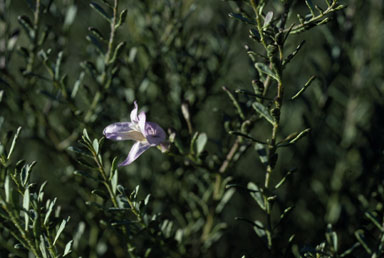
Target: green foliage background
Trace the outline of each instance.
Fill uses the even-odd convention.
[[[111,16],[113,11],[100,0],[92,9],[90,1],[54,1],[42,0],[37,30],[26,28],[22,21],[34,20],[35,1],[0,0],[0,88],[1,154],[9,150],[16,128],[22,127],[12,158],[2,167],[0,187],[3,192],[6,174],[15,169],[17,160],[37,161],[31,181],[40,184],[47,180],[45,198],[56,198],[62,212],[52,221],[52,228],[56,230],[62,218],[71,217],[59,239],[58,249],[64,249],[67,242],[73,238],[72,257],[126,257],[125,240],[135,247],[132,257],[279,257],[275,251],[268,250],[252,225],[244,220],[265,222],[266,218],[246,188],[249,181],[263,186],[265,170],[252,143],[244,138],[239,152],[223,174],[223,191],[230,192],[222,210],[210,216],[220,200],[212,198],[217,174],[237,136],[228,133],[237,129],[242,121],[222,85],[233,93],[247,118],[256,112],[251,106],[251,96],[234,92],[238,90],[252,91],[252,81],[258,75],[243,45],[261,53],[261,45],[248,36],[252,26],[228,15],[241,5],[247,13],[253,14],[248,1],[199,1],[195,0],[141,1],[120,1],[118,10],[127,9],[126,21],[116,31],[110,48],[111,25],[96,11],[100,5]],[[287,250],[287,257],[337,257],[353,246],[347,257],[381,257],[384,232],[383,204],[384,106],[384,3],[380,0],[339,1],[347,7],[329,15],[328,23],[290,37],[286,45],[287,53],[293,52],[303,39],[306,43],[284,71],[285,94],[278,137],[280,141],[294,132],[311,127],[311,132],[295,144],[278,150],[278,163],[271,176],[272,185],[276,185],[289,170],[295,171],[277,191],[271,217],[276,222],[287,207],[295,207],[275,231],[274,249]],[[130,218],[132,214],[121,216],[96,206],[112,207],[111,201],[91,193],[93,189],[104,191],[102,183],[89,178],[99,174],[82,155],[70,151],[71,147],[81,148],[80,140],[85,127],[91,139],[101,138],[103,129],[112,122],[127,121],[135,99],[148,118],[176,136],[169,153],[163,154],[153,147],[131,165],[118,169],[118,182],[129,192],[141,185],[137,200],[144,200],[149,193],[151,199],[142,212],[150,216],[158,214],[151,224],[125,238],[112,222]],[[29,250],[13,248],[19,242],[11,235],[7,219],[1,216],[0,256],[17,255],[25,258]],[[131,143],[105,140],[100,153],[107,169],[116,155],[121,162],[129,151]],[[264,122],[258,122],[248,134],[264,142],[270,135],[270,127]],[[309,11],[304,1],[295,1],[287,21],[297,23],[296,14],[306,15]],[[195,146],[189,147],[195,132],[206,133],[208,140],[202,153],[196,153]],[[310,87],[296,100],[289,100],[313,74],[317,77]],[[264,11],[282,12],[282,1],[269,1]],[[329,235],[337,234],[337,250],[333,249]],[[182,110],[182,106],[187,107],[190,117],[190,129]],[[84,171],[91,176],[77,176],[73,171]],[[311,1],[325,8],[324,1]],[[33,30],[39,37],[28,36]],[[287,242],[294,233],[293,242]]]

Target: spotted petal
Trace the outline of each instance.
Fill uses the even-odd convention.
[[[118,165],[121,166],[126,166],[130,164],[134,161],[149,148],[152,146],[148,143],[136,142],[132,147],[127,157],[123,162]]]

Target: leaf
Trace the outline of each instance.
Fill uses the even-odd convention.
[[[229,17],[234,18],[241,21],[249,24],[256,25],[256,22],[249,19],[245,17],[241,14],[237,13],[229,13]]]
[[[283,67],[287,65],[299,52],[303,46],[306,42],[304,39],[296,48],[296,49],[283,60]]]
[[[63,54],[63,53],[61,50],[58,54],[58,56],[56,60],[55,69],[54,76],[55,80],[59,80],[60,76],[60,68],[62,60]]]
[[[93,27],[88,27],[88,32],[89,30],[92,34],[93,35],[98,39],[101,41],[105,41],[105,38],[99,30]]]
[[[113,176],[111,180],[111,184],[113,193],[116,194],[117,185],[118,181],[118,175],[117,170],[115,170]]]
[[[83,138],[86,142],[90,143],[91,141],[89,137],[86,129],[84,127],[83,132]]]
[[[255,65],[254,65],[256,69],[257,69],[259,73],[263,73],[269,76],[277,81],[279,81],[279,79],[276,75],[268,66],[263,63],[255,63]]]
[[[340,256],[341,257],[350,257],[349,255],[358,247],[361,245],[358,241],[357,243],[356,243],[351,247],[343,252]]]
[[[20,180],[22,184],[22,185],[24,188],[27,184],[29,180],[31,172],[30,174],[30,172],[31,170],[37,162],[35,161],[34,161],[30,164],[26,164],[22,167],[20,175]]]
[[[47,212],[46,212],[43,224],[46,225],[48,225],[49,218],[52,212],[57,199],[56,196],[53,200],[53,201],[48,200],[46,203],[47,207]]]
[[[94,138],[93,143],[92,145],[95,152],[97,155],[99,152],[99,143],[97,139],[95,139]]]
[[[196,148],[197,156],[199,156],[204,149],[207,142],[208,137],[207,136],[205,133],[201,133],[197,138],[196,143]]]
[[[96,181],[98,181],[98,179],[87,173],[83,171],[77,170],[76,169],[73,173],[75,174],[73,175],[81,176],[87,178],[92,179]]]
[[[18,138],[21,130],[22,128],[23,127],[18,127],[18,128],[11,144],[11,146],[9,152],[7,156],[7,160],[9,160],[10,159],[12,154],[14,150],[15,145]]]
[[[245,120],[245,117],[243,112],[238,102],[229,89],[227,89],[224,85],[222,88],[227,94],[231,100],[239,115],[242,120]]]
[[[314,8],[315,8],[311,0],[305,0],[305,2],[311,13],[312,17],[315,17]]]
[[[47,181],[45,181],[41,184],[38,194],[38,201],[41,202],[43,201],[44,192],[43,191],[47,183]]]
[[[89,158],[93,159],[93,157],[92,156],[88,154],[89,153],[79,148],[73,146],[69,146],[67,149],[67,150],[75,153],[86,157]]]
[[[359,243],[361,244],[368,254],[372,254],[372,251],[368,245],[365,240],[364,231],[360,229],[359,229],[355,231],[355,236]]]
[[[27,187],[24,193],[23,202],[24,215],[25,223],[25,231],[28,231],[29,223],[29,214],[30,200],[30,196],[29,187]]]
[[[264,19],[264,21],[263,28],[267,28],[272,20],[273,16],[273,12],[271,11],[269,11],[266,15]]]
[[[229,131],[228,133],[232,135],[235,135],[243,137],[251,140],[258,143],[265,144],[267,143],[264,142],[254,138],[251,136],[241,132],[235,131]]]
[[[326,237],[327,242],[328,242],[332,249],[333,254],[338,252],[338,238],[336,232],[332,229],[332,225],[330,224],[328,224],[327,227],[327,231],[325,235]]]
[[[120,14],[119,20],[115,27],[117,29],[119,27],[123,24],[124,24],[125,21],[127,16],[128,10],[126,9],[124,9]]]
[[[228,202],[229,202],[233,195],[236,191],[234,188],[231,188],[226,191],[220,201],[216,207],[216,213],[220,214],[221,212],[224,208]]]
[[[67,222],[69,221],[70,217],[68,217],[67,220],[63,220],[60,225],[58,230],[57,231],[53,244],[54,246],[56,243],[56,242],[58,239],[60,235],[61,234],[65,227]]]
[[[100,15],[110,23],[111,23],[111,21],[112,17],[106,13],[106,12],[101,6],[94,2],[91,2],[90,5],[93,9],[97,11]]]
[[[262,104],[258,102],[254,102],[252,105],[253,108],[263,117],[270,123],[273,125],[275,124],[274,119],[269,112],[269,110]]]
[[[77,11],[77,7],[76,5],[72,5],[68,7],[65,17],[63,26],[65,30],[70,27],[73,23],[75,19]]]
[[[275,185],[275,189],[277,189],[281,187],[284,183],[288,177],[289,176],[294,173],[296,169],[290,169],[282,179]]]
[[[384,232],[384,228],[381,224],[377,219],[375,215],[370,212],[365,212],[364,214],[378,229],[382,232]]]
[[[72,99],[76,97],[78,91],[81,84],[82,84],[85,74],[82,70],[82,72],[80,74],[78,81],[77,79],[72,90],[71,97]]]
[[[268,166],[268,155],[266,147],[266,145],[258,143],[255,144],[255,149],[257,152],[259,156],[259,158],[262,164],[266,166],[267,164]]]
[[[72,252],[71,248],[72,246],[73,240],[71,240],[66,244],[65,249],[63,255],[63,257],[67,255]]]
[[[304,87],[299,90],[295,95],[291,97],[291,100],[293,100],[299,97],[306,89],[307,88],[309,87],[316,78],[316,76],[311,76],[307,82],[305,83]]]
[[[87,37],[86,35],[86,39],[91,43],[94,45],[101,55],[104,55],[105,51],[105,50],[102,44],[97,37],[96,37],[92,35],[88,35]]]
[[[144,201],[144,205],[147,206],[149,202],[150,198],[151,195],[149,194],[145,197]]]
[[[10,177],[8,173],[5,178],[4,186],[5,194],[5,198],[7,203],[11,202],[10,201],[11,194],[10,183]]]
[[[312,130],[309,128],[307,128],[305,129],[299,133],[297,133],[297,132],[289,136],[281,142],[277,144],[277,147],[285,147],[291,145],[295,143],[309,133]]]
[[[46,246],[45,241],[43,235],[40,235],[40,241],[39,248],[43,257],[44,258],[48,258]]]
[[[115,49],[112,57],[109,61],[108,64],[113,64],[116,60],[118,56],[125,46],[126,44],[126,42],[122,41],[124,42],[121,42],[117,45]]]
[[[264,201],[264,200],[263,196],[262,191],[257,185],[252,182],[249,182],[247,186],[248,190],[252,190],[249,192],[251,196],[257,203],[262,210],[265,210],[266,208]]]
[[[31,21],[28,16],[22,15],[20,16],[18,16],[18,20],[20,24],[21,24],[23,28],[26,32],[29,38],[32,40],[35,38],[35,30],[33,29],[33,25]]]
[[[113,176],[116,171],[117,167],[117,162],[118,158],[116,157],[114,157],[112,161],[111,168],[110,166],[109,179],[111,180]]]
[[[280,221],[283,221],[287,216],[288,215],[290,214],[294,207],[293,206],[289,206],[291,207],[286,208],[280,216]]]

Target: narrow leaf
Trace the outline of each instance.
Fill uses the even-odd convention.
[[[234,18],[245,23],[253,25],[256,25],[256,22],[249,19],[245,17],[241,14],[237,13],[229,13],[229,17]]]
[[[268,66],[263,63],[255,63],[255,65],[254,65],[256,69],[257,69],[260,74],[267,74],[265,75],[269,76],[277,81],[279,81],[279,79],[276,75]]]
[[[119,20],[115,27],[117,29],[119,27],[123,24],[124,24],[125,21],[127,16],[128,10],[126,9],[124,9],[120,14]]]
[[[312,130],[309,128],[307,128],[305,129],[299,133],[296,133],[291,136],[290,136],[285,139],[280,143],[277,144],[278,147],[285,147],[291,145],[295,143],[309,133]]]
[[[224,194],[220,201],[216,207],[216,211],[219,215],[224,208],[228,202],[229,202],[233,195],[236,191],[234,188],[229,188]]]
[[[252,182],[249,182],[247,186],[248,189],[253,191],[251,191],[249,192],[251,196],[257,203],[262,210],[265,210],[266,207],[264,201],[262,191],[257,185]]]
[[[331,250],[335,253],[339,252],[338,251],[338,238],[336,232],[332,229],[332,225],[330,224],[327,225],[327,226],[326,239],[327,241],[330,245],[333,250]]]
[[[236,109],[237,112],[242,120],[245,120],[245,117],[243,112],[240,106],[240,105],[237,100],[231,92],[231,91],[224,86],[222,88],[227,94],[231,100],[233,104]]]
[[[46,225],[48,225],[49,218],[52,212],[54,207],[57,200],[56,196],[51,203],[48,199],[47,203],[48,207],[47,208],[47,212],[46,212],[43,224]]]
[[[286,66],[299,52],[305,43],[307,41],[303,40],[296,48],[293,52],[286,57],[283,62],[283,66]]]
[[[228,133],[232,135],[235,135],[243,137],[251,140],[258,143],[265,144],[267,143],[264,142],[254,138],[251,136],[241,132],[235,131],[229,131]]]
[[[53,244],[54,246],[56,243],[56,242],[58,239],[60,235],[64,229],[66,225],[66,224],[69,220],[69,217],[67,220],[63,220],[60,225],[57,231]]]
[[[89,137],[86,129],[84,127],[83,134],[83,138],[84,136],[83,140],[85,138],[88,142],[89,144],[91,141]]]
[[[269,11],[266,15],[264,19],[264,21],[263,28],[267,28],[272,20],[273,16],[273,12],[271,11]]]
[[[126,44],[126,42],[120,42],[116,47],[113,54],[112,58],[110,59],[108,63],[111,64],[113,64],[116,60],[119,55],[125,46]]]
[[[94,139],[93,144],[92,145],[95,152],[97,155],[99,152],[99,144],[97,139]]]
[[[113,193],[116,194],[117,185],[118,181],[118,175],[117,170],[115,170],[113,176],[111,180],[111,184]]]
[[[277,189],[281,187],[289,176],[295,172],[295,169],[290,169],[292,170],[289,170],[283,178],[275,185],[275,189]]]
[[[299,90],[295,95],[291,97],[291,100],[293,100],[297,98],[302,95],[307,88],[311,85],[314,80],[315,78],[316,80],[316,76],[311,76],[309,80],[305,83],[304,87]]]
[[[355,236],[359,243],[361,244],[368,254],[372,254],[372,250],[369,247],[365,240],[364,231],[360,229],[355,231]]]
[[[266,166],[267,164],[268,166],[268,156],[267,152],[266,145],[258,143],[255,144],[255,149],[257,152],[259,156],[261,163]]]
[[[60,76],[60,69],[63,56],[63,52],[61,50],[58,54],[58,56],[56,60],[55,69],[55,71],[54,76],[55,80],[59,80]]]
[[[35,30],[33,29],[33,25],[31,21],[28,16],[22,15],[18,17],[18,20],[20,24],[21,24],[23,28],[26,32],[29,38],[32,40],[35,38]]]
[[[10,176],[7,174],[5,178],[4,186],[5,194],[5,198],[7,203],[11,202],[10,201],[11,194],[10,183]]]
[[[262,104],[258,102],[254,102],[252,105],[253,108],[263,117],[270,123],[273,125],[275,124],[274,119],[271,115],[267,107],[266,107]]]
[[[378,229],[382,232],[384,232],[384,228],[383,227],[381,224],[373,214],[369,212],[365,212],[364,214]]]
[[[90,6],[95,10],[104,18],[110,23],[111,23],[111,16],[107,14],[107,13],[101,6],[94,2],[92,2],[91,1]]]
[[[43,235],[40,235],[40,241],[39,248],[43,257],[44,258],[48,258],[47,252],[46,245]]]
[[[315,13],[314,10],[315,8],[311,0],[305,0],[305,2],[311,13],[312,17],[315,17]]]
[[[67,10],[65,17],[64,23],[63,28],[64,26],[64,30],[71,26],[73,23],[75,19],[77,11],[77,6],[75,5],[71,5]]]
[[[92,34],[93,35],[98,39],[101,41],[105,41],[105,38],[99,30],[93,27],[88,27],[88,32],[89,30]]]
[[[207,135],[204,133],[200,133],[198,137],[197,136],[196,145],[196,151],[198,157],[204,149],[208,139]]]
[[[81,84],[82,84],[85,74],[84,72],[81,72],[78,81],[77,79],[72,90],[71,97],[72,99],[76,97],[78,91]]]
[[[24,217],[25,221],[25,231],[28,231],[29,225],[29,212],[30,200],[30,196],[29,187],[27,187],[24,193],[23,200]]]
[[[71,250],[72,246],[73,240],[71,240],[66,244],[65,249],[63,255],[63,257],[67,255],[73,251]]]
[[[15,145],[18,138],[21,130],[22,128],[23,127],[18,127],[18,128],[11,144],[11,146],[9,152],[7,156],[7,160],[9,160],[14,150]]]

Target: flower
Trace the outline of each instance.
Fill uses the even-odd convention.
[[[138,106],[135,100],[134,104],[135,108],[131,112],[130,117],[132,122],[119,122],[109,125],[104,129],[103,133],[107,139],[119,141],[126,140],[132,140],[136,141],[133,145],[127,157],[119,166],[125,166],[130,164],[134,161],[150,147],[154,147],[164,142],[166,137],[166,133],[164,131],[157,123],[151,122],[146,122],[146,116],[145,112],[140,112],[138,115]]]

